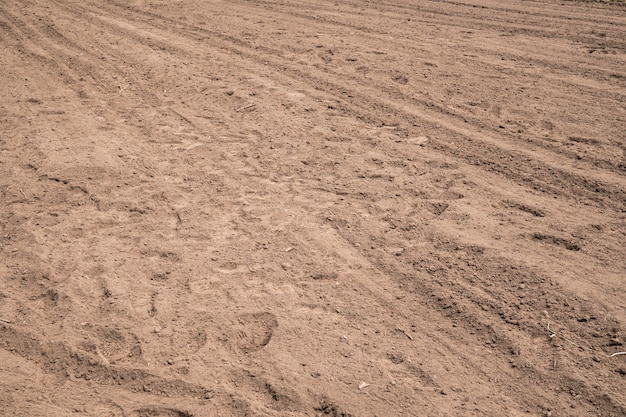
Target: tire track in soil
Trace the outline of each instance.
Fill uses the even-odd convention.
[[[83,85],[96,86],[98,91],[93,94],[106,94],[115,96],[119,94],[119,84],[126,84],[132,85],[139,82],[137,78],[128,78],[129,73],[126,66],[111,64],[102,59],[102,54],[97,52],[93,44],[88,48],[71,40],[54,28],[54,23],[50,20],[51,16],[39,17],[40,24],[44,29],[39,29],[22,21],[4,9],[2,15],[12,20],[14,39],[22,41],[17,47],[32,51],[28,54],[33,57],[43,65],[52,69],[51,73],[59,74],[63,79],[64,83],[74,90],[78,96],[84,99],[88,98],[90,93],[85,92]],[[61,59],[48,57],[37,53],[38,50],[45,50],[54,51]],[[156,97],[148,97],[145,90],[142,99],[155,103]],[[92,60],[98,62],[98,66],[91,64]],[[88,85],[85,78],[93,80]],[[24,36],[19,36],[18,31],[23,32]],[[120,74],[125,80],[119,80]],[[152,43],[152,47],[159,48]],[[116,56],[113,52],[110,56]],[[32,3],[33,8],[37,5]]]
[[[279,4],[283,7],[270,7],[276,3],[255,0],[257,4],[262,4],[265,8],[310,22],[321,22],[320,28],[325,23],[360,31],[365,36],[372,40],[382,42],[381,38],[374,36],[375,34],[382,35],[389,35],[391,30],[397,30],[397,26],[393,26],[384,31],[379,26],[373,27],[368,27],[367,22],[378,16],[373,14],[361,24],[355,24],[350,20],[341,21],[333,19],[329,16],[337,16],[334,8],[327,9],[327,16],[318,15],[314,13],[320,11],[320,4],[307,6],[300,4]],[[452,26],[464,29],[477,29],[481,30],[490,29],[494,33],[516,33],[515,29],[508,25],[504,26],[490,27],[481,26],[485,20],[485,16],[474,21],[475,25],[468,24],[464,21],[455,25],[453,20],[460,17],[455,8],[454,12],[444,13],[445,21],[423,18],[422,23],[428,24],[437,23],[443,26]],[[558,65],[553,61],[556,57],[546,54],[546,58],[552,58],[552,61],[545,59],[538,59],[528,55],[527,51],[518,55],[511,54],[510,50],[500,52],[529,63],[541,64],[553,70],[562,70],[567,73],[572,71],[572,63],[564,59]],[[400,42],[394,38],[384,40],[388,45],[392,45],[400,49],[415,48],[411,45],[407,45],[408,41],[419,45],[422,37],[410,37],[414,34],[409,32],[409,36],[398,36],[408,40]],[[595,77],[599,80],[606,80],[611,78],[613,74],[607,71],[602,67],[587,67],[585,72],[588,77]],[[536,38],[552,37],[556,34],[563,35],[559,32],[550,31],[544,32],[530,33]],[[593,43],[599,41],[594,37],[580,37],[581,30],[577,30],[568,35],[578,36],[580,40],[584,40]],[[617,40],[622,40],[618,27],[617,31],[608,31]],[[355,7],[351,17],[363,15],[364,13]],[[624,43],[611,44],[618,49],[624,49]],[[306,14],[298,11],[304,8],[308,8],[313,12]],[[285,12],[284,6],[288,6],[296,11]],[[425,15],[431,11],[419,10],[420,14]],[[602,45],[606,46],[606,33],[602,40]],[[597,26],[590,26],[591,30],[597,30]],[[606,25],[606,30],[613,29],[610,25]],[[511,45],[508,49],[514,49],[516,45]],[[580,66],[582,62],[577,62],[575,66]],[[554,77],[555,82],[560,78]],[[398,29],[398,33],[405,34]],[[553,74],[546,74],[546,78]],[[604,73],[604,77],[598,76]],[[569,38],[564,36],[564,40]],[[606,20],[602,23],[607,24]],[[564,23],[570,20],[566,19]]]
[[[65,55],[63,62],[71,61],[77,55],[64,53],[63,49],[59,48],[58,42],[49,42],[48,39],[60,39],[62,44],[69,44],[68,40],[55,30],[48,24],[44,30],[37,32],[35,28],[20,20],[6,10],[2,10],[2,16],[9,19],[11,23],[7,22],[5,26],[11,33],[10,37],[16,42],[21,42],[16,46],[19,48],[25,48],[30,51],[29,55],[46,66],[51,67],[56,70],[55,72],[63,77],[65,83],[69,85],[75,85],[78,81],[81,74],[69,66],[60,62],[60,60],[49,57],[44,51],[51,50],[57,53]],[[93,67],[83,62],[79,62],[82,67],[88,70],[83,73],[92,73]],[[70,44],[72,48],[81,53],[86,53],[87,49]]]
[[[550,387],[571,387],[577,392],[584,392],[583,396],[594,405],[601,404],[603,409],[611,415],[620,415],[625,409],[613,398],[602,391],[590,387],[586,384],[587,372],[611,369],[609,362],[596,356],[593,362],[589,354],[584,354],[586,363],[580,372],[572,372],[566,377],[555,375],[550,368],[550,361],[562,360],[558,355],[536,362],[526,362],[519,347],[531,344],[545,333],[548,323],[570,323],[579,321],[579,311],[594,311],[594,306],[584,302],[575,295],[562,288],[551,289],[545,285],[550,279],[527,271],[526,266],[516,264],[508,259],[493,259],[479,247],[465,247],[457,242],[445,240],[438,236],[427,238],[434,246],[431,256],[399,257],[378,250],[368,256],[381,274],[395,278],[411,290],[410,294],[420,298],[419,304],[439,313],[457,327],[463,328],[479,342],[500,353],[493,360],[508,360],[512,368],[523,368],[520,385],[510,387],[509,395],[517,398],[519,387],[532,386],[542,386],[536,394],[539,402],[550,403],[556,399],[547,397]],[[583,326],[570,327],[569,331],[576,334],[576,340],[594,340],[594,346],[589,346],[595,355],[604,356],[603,352],[611,335],[602,339],[591,335],[605,326],[615,325],[610,320],[590,329]],[[549,306],[563,297],[576,306],[564,314],[550,309],[551,316],[538,312],[544,306]],[[366,243],[355,231],[360,228],[353,226],[339,229],[340,234],[345,240],[358,247]],[[475,340],[456,339],[456,332],[445,332],[447,337],[454,338],[460,347],[476,344]],[[430,269],[433,282],[420,279],[419,272]],[[471,364],[471,358],[464,356],[463,348],[452,352]],[[490,279],[501,274],[507,276],[494,287]],[[404,306],[398,310],[406,312],[415,310],[412,304],[400,302]],[[450,342],[429,335],[434,341],[448,347]],[[447,272],[446,264],[457,264],[456,271]],[[463,276],[473,276],[466,285],[459,279]],[[519,294],[524,292],[525,305],[519,305]],[[399,243],[390,238],[388,244],[397,247]],[[456,253],[455,257],[448,257],[451,252]],[[479,364],[472,364],[479,370]],[[493,316],[500,319],[494,322]]]
[[[460,299],[458,310],[449,317],[462,317],[460,323],[463,328],[475,332],[480,329],[484,329],[474,338],[469,338],[469,345],[476,345],[475,340],[488,341],[495,338],[497,347],[503,357],[511,349],[512,343],[508,338],[498,336],[504,333],[508,323],[501,324],[502,328],[492,322],[491,318],[494,309],[509,305],[516,299],[511,293],[516,280],[512,280],[510,286],[500,290],[495,289],[492,296],[498,300],[507,300],[495,303],[494,307],[489,306],[488,299],[482,298],[476,295],[468,296],[466,290],[472,286],[467,286],[457,290],[452,277],[447,277],[443,274],[435,277],[443,283],[444,288],[452,288],[454,295]],[[521,403],[528,400],[517,396],[516,389],[524,385],[531,385],[539,380],[541,384],[539,390],[539,398],[546,399],[540,395],[544,387],[551,387],[556,385],[571,386],[574,391],[584,394],[584,397],[599,404],[598,408],[605,412],[617,415],[624,413],[624,409],[612,403],[611,399],[603,399],[587,387],[583,379],[572,378],[571,380],[557,376],[552,379],[547,379],[545,375],[536,376],[538,371],[530,366],[524,384],[502,388],[506,393],[515,398]],[[397,257],[393,255],[384,255],[380,254],[378,258],[373,257],[376,270],[384,276],[393,278],[399,281],[408,280],[411,286],[418,282],[409,275],[414,273],[414,268],[403,264],[397,265]],[[438,311],[442,311],[442,317],[448,317],[446,312],[451,309],[447,300],[448,290],[442,290],[434,283],[425,283],[419,287],[415,295],[419,301],[429,308]],[[345,112],[358,118],[373,120],[383,116],[389,109],[394,110],[393,103],[379,111],[373,111],[364,103],[369,100],[373,101],[375,105],[380,105],[380,101],[372,100],[376,90],[367,94],[362,94],[358,97],[360,102],[364,102],[355,110],[351,108],[359,105],[348,100],[343,102]],[[342,84],[332,84],[320,76],[320,78],[310,77],[305,77],[309,86],[321,81],[324,86],[322,93],[317,95],[317,100],[323,100],[335,91],[346,90]],[[253,58],[257,61],[257,72],[277,78],[281,77],[275,72],[267,73],[258,70],[258,67],[262,69],[261,62],[265,59],[263,55],[253,55],[249,52],[245,52],[224,42],[223,49],[239,53],[248,59]],[[411,316],[401,311],[415,311],[409,302],[398,302],[402,307],[397,307],[390,301],[384,303],[385,309],[404,316],[405,320]],[[465,355],[460,347],[465,345],[466,339],[460,339],[463,341],[454,343],[449,348],[453,355],[459,356],[459,362],[468,359],[471,363],[472,357]],[[358,283],[373,292],[381,300],[386,300],[393,296],[393,292],[382,292],[373,288],[371,284],[364,280]],[[451,340],[459,336],[439,336],[431,334],[427,336],[431,342],[444,346],[449,345]],[[360,236],[351,237],[346,233],[343,239],[354,246],[354,242],[366,244],[369,243]],[[480,263],[489,266],[508,262],[505,260],[495,260],[481,259]],[[393,156],[402,150],[393,148],[393,145],[383,144],[387,153]],[[146,409],[137,410],[138,413],[155,413],[161,410],[167,415],[169,409]],[[486,306],[491,314],[486,314],[483,322],[480,306]],[[290,79],[297,79],[300,74],[296,69],[292,69]],[[530,330],[524,329],[530,334],[536,333],[540,328],[536,326],[530,326]],[[341,217],[349,224],[349,212],[341,212]],[[393,237],[383,237],[383,243],[395,243]],[[278,71],[282,63],[277,60],[273,65],[273,71]],[[588,413],[595,409],[593,405],[587,404],[583,406]],[[498,358],[497,367],[502,369],[504,358]],[[179,35],[183,38],[188,38],[190,34],[182,30]],[[426,261],[434,263],[437,255],[427,257]],[[448,253],[451,249],[444,246],[439,250],[443,253]],[[494,155],[504,150],[499,148],[489,151]],[[432,243],[437,243],[437,237],[431,237],[427,240]],[[563,180],[565,189],[570,178],[565,176]],[[435,294],[434,301],[429,301],[428,294]],[[481,369],[478,364],[473,363],[472,368],[476,370]],[[241,40],[235,39],[233,43],[240,47]],[[489,287],[485,282],[479,286],[484,289]],[[399,116],[412,116],[410,111]],[[159,20],[165,20],[162,15],[154,17]],[[554,295],[550,292],[542,301]],[[356,249],[356,253],[362,254],[364,250]],[[505,317],[509,318],[510,313],[505,310]],[[260,177],[262,171],[257,170],[257,176]],[[372,259],[371,255],[362,255],[366,258]],[[251,47],[246,46],[246,51],[251,50]],[[12,338],[20,338],[16,335],[11,335]],[[443,148],[439,148],[448,152],[448,148]],[[159,29],[166,30],[165,25]],[[280,54],[280,52],[271,51],[275,54]],[[169,22],[173,24],[177,21],[173,20]],[[529,402],[534,406],[537,402]],[[346,232],[340,229],[342,235]],[[383,235],[378,230],[377,235]],[[241,182],[241,178],[234,177]],[[352,87],[357,90],[359,86]],[[465,271],[459,270],[459,274]],[[314,92],[310,90],[313,97]],[[562,190],[556,188],[557,192]],[[567,316],[570,320],[572,316]],[[403,267],[407,268],[404,272]]]
[[[134,392],[152,391],[165,396],[173,395],[194,397],[200,399],[206,399],[212,397],[212,391],[199,385],[189,383],[178,380],[168,380],[145,371],[146,370],[109,366],[102,363],[97,359],[85,356],[72,351],[62,343],[42,344],[38,338],[16,329],[11,326],[2,324],[0,328],[0,346],[5,350],[10,351],[39,364],[45,372],[57,375],[64,380],[67,376],[96,382],[102,385],[123,385],[125,389]]]
[[[496,69],[500,67],[501,57],[511,61],[522,61],[528,63],[532,66],[540,65],[547,69],[549,68],[553,70],[557,69],[561,70],[562,74],[558,75],[553,74],[553,71],[542,71],[537,75],[540,77],[550,77],[550,84],[560,84],[566,86],[573,82],[571,78],[571,74],[577,74],[572,71],[573,68],[577,68],[579,72],[583,70],[576,67],[580,65],[580,62],[574,65],[569,61],[564,62],[555,67],[553,64],[555,58],[554,54],[543,54],[550,57],[552,61],[530,57],[525,50],[524,54],[511,55],[510,51],[515,47],[510,45],[506,51],[502,50],[497,51],[480,48],[472,50],[482,57],[486,54],[499,56],[495,61],[481,59],[480,64],[493,66]],[[604,69],[595,68],[584,70],[585,74],[585,79],[581,79],[575,83],[577,88],[587,90],[590,88],[588,78],[598,76]],[[398,49],[413,49],[413,43],[417,44],[421,44],[421,38],[410,39],[412,42],[398,42],[394,39],[385,39],[384,45],[393,45]],[[619,105],[623,100],[620,94],[616,92],[614,86],[607,86],[601,89],[602,93],[616,94],[615,101],[615,105]],[[467,114],[459,114],[458,110],[450,112],[450,109],[444,109],[443,114],[452,114],[456,113],[456,117],[472,120],[471,116]],[[306,20],[315,20],[315,17],[309,14],[303,15],[300,12],[295,14]],[[615,168],[614,164],[608,164],[604,161],[589,160],[592,163],[598,163],[607,167]],[[615,72],[610,72],[600,79],[609,80],[616,76]],[[555,146],[549,142],[543,141],[542,143],[546,148],[555,149]],[[471,72],[482,72],[483,68],[474,70],[468,68],[467,70]],[[574,159],[580,159],[577,155],[571,153],[568,155]],[[594,90],[589,90],[587,94],[592,96],[596,95]],[[478,58],[476,55],[467,53],[467,49],[463,56],[473,56]],[[569,75],[570,79],[567,82],[563,79],[564,75]],[[530,138],[526,138],[527,141],[535,143],[538,141]],[[624,65],[618,65],[614,71],[618,71]],[[367,37],[371,40],[374,39],[380,42],[383,42],[375,37]],[[623,173],[619,166],[617,172]],[[274,11],[278,13],[280,9],[275,8]],[[424,51],[418,50],[417,52],[425,53]],[[432,107],[432,102],[427,104]],[[470,45],[464,45],[465,49]],[[564,57],[569,60],[569,56]],[[589,101],[589,106],[593,103]],[[335,25],[340,23],[333,22]]]
[[[373,262],[384,275],[394,276],[409,288],[416,288],[415,295],[421,300],[418,304],[428,306],[441,313],[459,326],[467,329],[470,334],[477,334],[481,341],[496,348],[514,363],[518,349],[506,336],[511,327],[521,325],[525,335],[515,334],[517,341],[527,338],[529,345],[539,335],[545,332],[546,321],[554,319],[558,322],[575,322],[577,308],[573,309],[573,314],[549,319],[538,312],[542,303],[551,304],[551,300],[568,293],[561,288],[553,290],[540,283],[546,283],[546,278],[541,277],[531,278],[524,274],[509,276],[509,280],[494,286],[488,281],[499,274],[481,269],[477,271],[470,269],[458,275],[450,270],[448,277],[446,272],[451,264],[457,265],[456,269],[460,268],[458,255],[451,258],[445,253],[466,250],[474,256],[461,260],[461,264],[474,265],[483,265],[487,268],[501,269],[498,265],[511,265],[512,270],[527,270],[528,266],[518,266],[505,259],[493,259],[481,256],[482,248],[466,248],[453,241],[442,245],[442,237],[427,237],[436,247],[449,248],[441,253],[436,252],[421,259],[408,259],[409,265],[400,267],[405,261],[403,256],[387,255],[380,251],[363,255],[367,258],[376,258]],[[380,230],[363,232],[364,225],[355,223],[352,215],[348,213],[335,213],[337,223],[344,225],[339,228],[341,236],[357,248],[369,246],[368,240],[362,238],[360,234],[378,236],[383,235]],[[536,385],[538,380],[544,381],[547,386],[559,386],[559,377],[551,379],[552,370],[540,370],[545,364],[524,363],[523,367],[529,376],[528,384]],[[527,294],[525,299],[531,300],[531,309],[522,308],[523,315],[532,314],[521,323],[516,317],[521,313],[514,307],[519,300],[519,282],[525,282],[524,287],[535,286],[529,282],[537,283],[538,289]],[[411,218],[394,217],[394,235],[396,230],[407,230],[404,225],[411,225]],[[392,247],[402,247],[402,238],[388,236],[384,245]],[[436,277],[435,283],[430,284],[416,275],[416,271],[428,272]],[[566,385],[577,381],[575,387],[584,387],[585,373],[576,378],[572,377]],[[471,286],[460,286],[459,282],[467,275],[474,276]],[[491,297],[473,295],[475,286],[489,292]],[[579,328],[580,336],[585,339],[590,336],[587,330]],[[607,400],[608,407],[615,411],[620,409],[611,400]],[[413,311],[414,307],[407,303],[400,311]],[[598,339],[596,348],[602,352],[604,341]],[[341,195],[357,195],[356,190],[349,190]],[[603,398],[602,392],[594,392],[591,397]],[[572,293],[564,296],[571,301],[577,299]],[[432,294],[432,298],[422,298],[419,294]],[[469,341],[460,341],[461,346],[472,345]],[[494,323],[492,317],[498,315],[501,321]],[[424,265],[433,265],[434,270],[424,269]],[[464,358],[462,350],[453,353]],[[419,237],[424,235],[417,230],[413,230]],[[594,310],[593,306],[588,305],[584,308]],[[448,346],[443,340],[438,342]],[[492,312],[485,316],[484,311]],[[439,265],[439,274],[435,265]]]
[[[384,91],[389,93],[389,95],[395,99],[401,99],[406,102],[411,102],[423,108],[427,106],[434,107],[439,111],[438,116],[445,115],[452,116],[457,120],[463,120],[467,123],[467,115],[463,116],[464,115],[455,114],[448,109],[435,105],[430,102],[422,100],[417,101],[411,97],[404,95],[397,89],[390,89],[385,86]],[[605,167],[623,174],[624,172],[623,168],[619,165],[612,164],[605,161],[600,161],[593,158],[585,158],[584,163],[593,165],[597,168],[601,166]],[[570,153],[564,152],[559,153],[569,156],[572,160],[580,159],[577,153],[571,152]],[[548,149],[556,149],[555,146],[545,142],[541,144]],[[537,143],[537,141],[531,140],[528,142]],[[171,22],[174,24],[179,24],[179,22]],[[197,28],[191,28],[197,32]],[[161,50],[165,48],[160,45]],[[145,38],[142,43],[146,43]],[[553,165],[559,165],[558,163]]]
[[[419,122],[425,121],[432,125],[441,125],[453,134],[462,136],[453,145],[433,138],[433,145],[443,153],[453,155],[470,163],[480,166],[485,166],[487,171],[494,172],[516,182],[521,182],[532,188],[553,193],[566,192],[572,198],[582,195],[594,203],[607,204],[610,208],[621,209],[626,203],[626,192],[623,187],[605,183],[601,180],[592,180],[555,167],[566,165],[558,162],[550,163],[539,161],[528,162],[537,156],[514,152],[498,147],[495,139],[485,142],[486,135],[474,135],[468,129],[457,127],[457,123],[450,121],[443,123],[439,120],[448,116],[447,111],[431,114],[424,109],[423,102],[417,104],[422,105],[418,114],[406,110],[391,100],[376,99],[378,90],[366,95],[360,91],[372,89],[365,85],[347,86],[288,66],[288,62],[272,62],[277,77],[289,71],[292,80],[308,80],[307,84],[323,90],[328,96],[341,92],[343,96],[357,98],[358,101],[343,98],[344,106],[339,109],[360,119],[403,125],[408,121]],[[214,31],[193,27],[193,32],[207,33],[229,42],[221,47],[226,50],[254,60],[260,65],[269,62],[269,56],[280,58],[281,52],[267,47],[252,47],[242,40]],[[159,29],[172,31],[174,26],[187,26],[174,19],[169,19],[170,25],[155,26]],[[163,22],[168,18],[149,12],[145,14]],[[140,13],[128,6],[121,9]],[[264,55],[255,54],[254,50],[266,51]],[[144,20],[145,23],[155,27],[154,22]],[[182,35],[190,35],[187,30]],[[371,109],[380,109],[373,113]],[[356,80],[346,80],[352,83]]]

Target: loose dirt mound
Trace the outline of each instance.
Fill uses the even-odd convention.
[[[0,411],[9,416],[442,416],[626,416],[626,343],[626,138],[626,9],[604,3],[510,0],[411,1],[317,0],[179,1],[4,0],[0,6]]]

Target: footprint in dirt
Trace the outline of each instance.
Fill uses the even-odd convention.
[[[257,313],[247,313],[238,316],[236,320],[229,329],[228,333],[224,335],[223,341],[228,345],[236,350],[246,353],[251,353],[262,349],[269,343],[278,324],[275,314],[267,312],[259,312]]]
[[[107,402],[99,403],[88,409],[87,410],[88,414],[91,415],[106,417],[121,417],[125,416],[124,410],[117,404],[111,401],[112,402]]]
[[[125,363],[137,363],[143,361],[143,353],[140,341],[136,335],[122,330],[100,326],[93,326],[87,329],[89,336],[89,340],[81,344],[80,348],[86,351],[98,355],[106,364]]]

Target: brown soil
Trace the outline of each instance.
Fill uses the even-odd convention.
[[[626,316],[626,8],[605,3],[516,0],[179,0],[2,0],[0,8],[0,412],[1,416],[432,416],[626,416],[626,354]]]

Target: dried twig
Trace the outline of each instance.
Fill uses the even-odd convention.
[[[548,321],[547,328],[547,329],[550,334],[550,338],[557,337],[558,337],[579,348],[583,350],[585,350],[595,352],[593,348],[581,346],[581,345],[550,329],[550,324]],[[607,357],[612,358],[610,357],[615,357],[621,355],[626,355],[626,352],[617,352],[610,355],[607,354],[603,352],[600,352],[603,354]]]
[[[253,107],[256,106],[256,103],[252,103],[247,105],[246,105],[242,107],[235,109],[235,112],[239,112]]]
[[[172,112],[179,117],[189,124],[193,125],[193,122],[188,118],[179,112],[175,110],[170,108],[171,113]]]
[[[405,331],[405,330],[398,327],[396,327],[396,330],[403,333],[405,336],[411,340],[413,340],[413,337]]]
[[[550,332],[550,338],[557,337],[558,337],[579,348],[583,350],[587,350],[592,351],[593,349],[585,347],[584,347],[560,334],[559,334],[554,331],[550,329],[550,324],[548,321],[547,328],[548,332]]]
[[[28,198],[27,197],[23,190],[22,189],[18,190],[21,192],[24,197],[24,198]]]

